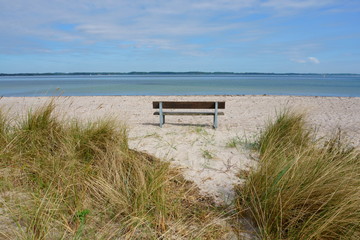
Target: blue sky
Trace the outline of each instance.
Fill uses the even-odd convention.
[[[141,71],[204,71],[267,72],[360,73],[360,0],[354,0],[127,0],[0,0],[0,73],[37,72],[58,72],[103,71],[118,72]]]

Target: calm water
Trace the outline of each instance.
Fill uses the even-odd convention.
[[[348,97],[360,96],[360,75],[247,75],[190,75],[163,74],[159,75],[98,75],[94,76],[76,75],[50,76],[0,76],[0,96],[79,96],[102,95],[243,95],[258,95],[262,94],[275,95],[325,96],[350,96]]]

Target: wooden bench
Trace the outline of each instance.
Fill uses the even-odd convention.
[[[172,101],[170,102],[153,102],[153,109],[159,109],[159,111],[154,112],[154,115],[159,115],[160,117],[160,128],[165,122],[165,116],[168,115],[210,115],[214,116],[213,128],[217,128],[218,126],[218,115],[224,115],[224,113],[222,112],[218,112],[218,109],[225,109],[225,102],[178,102]],[[210,112],[208,111],[203,111],[199,112],[189,111],[183,112],[185,111],[163,111],[163,109],[199,109],[206,110],[210,109],[214,110]]]

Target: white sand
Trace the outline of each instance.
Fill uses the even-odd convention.
[[[232,139],[236,138],[252,140],[258,134],[268,120],[273,118],[277,112],[286,107],[307,113],[309,124],[317,128],[321,136],[330,134],[339,128],[348,136],[353,144],[360,145],[360,98],[316,97],[267,96],[152,96],[101,96],[97,97],[56,97],[57,111],[64,116],[90,120],[109,115],[126,122],[129,127],[130,147],[142,151],[149,153],[183,168],[185,177],[195,182],[204,194],[208,194],[214,197],[219,202],[231,199],[233,184],[238,184],[237,171],[256,165],[256,161],[251,158],[251,154],[243,145],[237,148],[229,148],[225,145]],[[166,123],[161,129],[158,125],[160,116],[153,116],[152,102],[161,100],[210,101],[226,101],[225,116],[219,116],[219,126],[217,130],[212,129],[212,116],[166,116]],[[29,109],[33,109],[47,102],[50,98],[40,97],[5,97],[0,99],[0,108],[15,117],[19,117]]]

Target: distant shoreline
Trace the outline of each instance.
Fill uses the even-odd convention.
[[[251,72],[200,72],[196,71],[182,72],[159,72],[155,71],[147,72],[139,72],[135,71],[133,72],[72,72],[68,73],[64,72],[59,72],[37,73],[0,73],[0,76],[52,76],[75,75],[96,76],[119,75],[190,75],[188,74],[195,75],[321,75],[352,75],[356,76],[360,75],[356,73],[273,73]]]
[[[110,73],[107,75],[99,75],[102,73],[83,75],[79,73],[76,75],[67,74],[57,75],[22,75],[0,76],[0,96],[116,96],[149,96],[156,95],[161,96],[218,95],[277,95],[300,96],[327,96],[350,97],[360,97],[360,75],[300,74],[283,74],[247,73],[243,74],[237,73],[198,73],[194,74],[189,72],[185,73],[163,73],[153,72],[140,74],[136,73],[127,74],[122,74],[118,75]]]
[[[176,97],[182,98],[182,97],[186,98],[190,98],[192,97],[196,98],[217,97],[270,97],[268,98],[276,97],[280,97],[303,98],[344,98],[346,99],[351,98],[360,98],[359,96],[327,96],[299,95],[282,95],[260,94],[208,94],[206,95],[89,95],[69,96],[65,95],[51,96],[1,96],[0,94],[0,100],[3,98],[59,98],[90,98],[95,97],[93,98],[122,97],[127,97],[131,98],[140,97],[151,97],[166,98],[173,97],[178,98]]]

